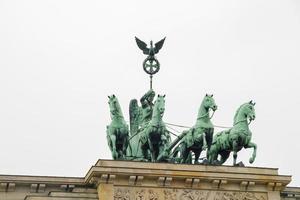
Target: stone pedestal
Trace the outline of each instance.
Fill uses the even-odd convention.
[[[280,200],[280,193],[291,180],[291,176],[278,175],[278,169],[272,168],[241,167],[221,166],[189,165],[181,164],[153,163],[122,161],[99,160],[89,171],[85,178],[86,184],[96,184],[99,198],[101,200]]]

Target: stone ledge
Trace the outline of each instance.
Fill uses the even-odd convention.
[[[15,175],[0,175],[0,183],[3,182],[19,183],[30,184],[34,183],[53,184],[67,184],[65,183],[79,185],[84,185],[84,178],[69,177],[65,177],[47,176],[35,176]]]
[[[278,175],[278,168],[274,168],[252,167],[248,167],[228,166],[224,165],[220,166],[206,165],[184,164],[162,163],[143,162],[139,161],[129,161],[111,160],[107,160],[99,159],[95,165],[94,164],[95,167],[100,166],[100,167],[121,168],[147,169],[152,168],[150,169],[168,170],[195,171],[199,172],[202,171],[206,172],[235,173],[251,174],[272,175]]]
[[[114,185],[119,186],[125,186],[132,185],[132,182],[136,180],[136,177],[141,176],[143,177],[139,185],[146,187],[160,187],[181,188],[216,189],[223,189],[234,188],[234,190],[251,191],[282,191],[287,184],[291,181],[291,176],[278,175],[278,169],[274,168],[241,167],[223,166],[190,165],[162,163],[151,163],[127,161],[100,160],[88,172],[85,178],[86,184],[91,184],[91,180],[104,175],[114,175]]]

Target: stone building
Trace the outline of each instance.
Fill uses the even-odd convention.
[[[291,182],[291,176],[277,174],[279,169],[273,168],[243,167],[221,166],[193,165],[160,163],[153,163],[122,161],[100,160],[90,168],[85,177],[66,177],[34,176],[0,175],[0,200],[109,200],[239,200],[293,200],[300,199],[300,188],[290,187],[286,186]]]

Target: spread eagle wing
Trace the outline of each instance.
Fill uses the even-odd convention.
[[[130,126],[130,134],[133,135],[138,131],[140,123],[141,117],[141,110],[138,105],[138,103],[136,99],[132,99],[130,102],[129,107]]]
[[[166,38],[167,37],[164,38],[158,42],[156,43],[155,44],[155,54],[157,54],[162,47]]]
[[[135,38],[136,42],[138,47],[142,50],[145,55],[149,55],[149,48],[147,48],[147,44],[141,40],[136,37]]]

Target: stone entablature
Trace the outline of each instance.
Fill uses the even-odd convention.
[[[281,196],[282,200],[300,200],[300,188],[298,187],[288,187],[286,188],[285,189],[285,190],[281,192]]]
[[[202,195],[201,199],[206,200],[215,199],[230,199],[232,200],[241,198],[250,199],[266,199],[275,200],[280,199],[280,193],[291,180],[291,176],[278,175],[278,169],[272,168],[241,167],[221,166],[195,165],[160,163],[128,162],[128,161],[117,161],[99,160],[89,171],[85,178],[86,183],[98,185],[98,194],[100,199],[113,200],[119,200],[120,192],[125,194],[129,197],[123,200],[131,199],[146,200],[151,199],[155,200],[155,198],[150,198],[149,195],[157,196],[157,200],[171,199],[164,194],[173,191],[174,196],[172,200],[185,200],[184,195],[189,196],[197,196]]]
[[[0,200],[85,200],[194,200],[236,200],[240,199],[251,200],[293,200],[300,199],[300,188],[285,188],[287,184],[291,181],[291,176],[279,175],[278,169],[274,168],[240,167],[195,165],[160,163],[153,163],[122,161],[100,160],[89,170],[86,176],[81,178],[63,177],[31,176],[20,176],[0,175]]]
[[[0,200],[51,200],[59,198],[60,200],[75,199],[79,200],[78,197],[81,197],[82,200],[86,199],[89,200],[98,200],[97,190],[93,187],[87,187],[84,181],[84,178],[60,177],[36,176],[24,176],[4,175],[0,175]]]

